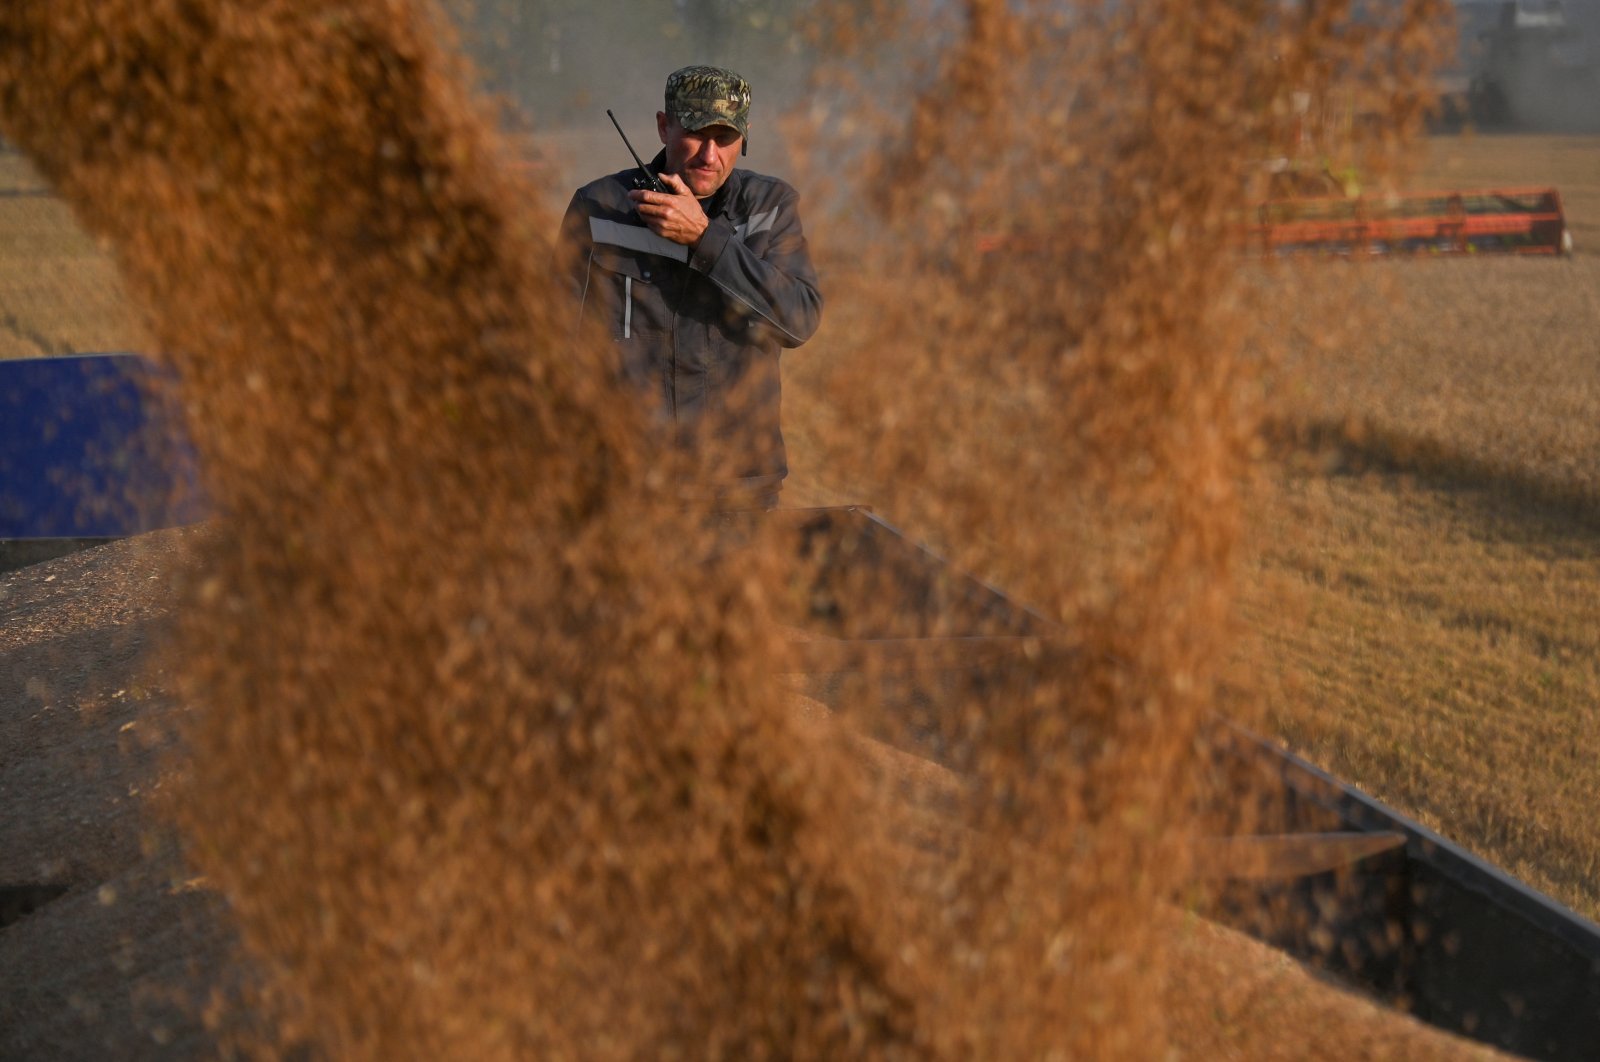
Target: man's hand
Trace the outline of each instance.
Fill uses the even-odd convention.
[[[662,173],[659,179],[673,190],[672,195],[644,190],[633,190],[628,193],[638,213],[652,232],[678,244],[694,247],[710,223],[699,202],[678,175]]]

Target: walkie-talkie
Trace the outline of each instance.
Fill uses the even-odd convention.
[[[636,189],[648,190],[670,195],[674,193],[648,170],[629,141],[611,110],[607,109],[606,113],[622,138],[639,169],[639,175],[634,177],[633,182]]]

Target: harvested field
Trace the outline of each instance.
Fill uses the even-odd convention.
[[[1451,137],[1431,141],[1421,181],[1431,187],[1553,184],[1563,193],[1576,245],[1571,259],[1479,259],[1320,263],[1313,274],[1286,279],[1274,326],[1292,330],[1301,308],[1349,300],[1349,329],[1306,337],[1283,373],[1275,399],[1283,446],[1256,496],[1258,544],[1244,612],[1256,645],[1245,666],[1265,711],[1266,727],[1312,759],[1594,919],[1600,915],[1600,831],[1591,806],[1600,776],[1600,617],[1593,590],[1600,575],[1600,146],[1599,138]]]
[[[1274,378],[1274,439],[1282,441],[1253,498],[1260,537],[1244,613],[1256,636],[1238,663],[1239,710],[1345,776],[1593,914],[1594,839],[1585,828],[1581,797],[1595,782],[1593,638],[1580,591],[1592,576],[1593,489],[1587,480],[1586,413],[1584,358],[1595,356],[1595,268],[1582,221],[1572,262],[1329,263],[1261,278],[1279,332],[1317,321]],[[0,671],[5,801],[26,807],[0,838],[12,875],[68,880],[69,894],[4,931],[0,949],[0,1055],[203,1055],[215,1034],[199,1021],[196,1001],[221,964],[226,933],[213,893],[179,871],[170,835],[142,824],[138,798],[156,785],[166,718],[183,712],[135,668],[169,613],[186,536],[171,532],[30,568],[0,581],[6,640]],[[1189,1057],[1461,1057],[1475,1050],[1319,982],[1277,955],[1177,916],[1170,930],[1169,1037]],[[18,264],[3,297],[16,300],[13,355],[140,345],[103,259],[43,200],[0,204],[29,260]],[[827,447],[839,347],[825,334],[790,361],[787,415],[795,469],[788,504],[873,500],[872,472],[835,459]],[[1481,142],[1435,141],[1432,166],[1462,181],[1509,160]],[[1531,166],[1541,152],[1569,167],[1593,142],[1527,141],[1514,154]],[[842,289],[833,319],[849,323],[875,311]],[[1354,300],[1353,328],[1329,333],[1325,310]],[[1512,360],[1515,401],[1495,381]],[[29,278],[59,276],[66,292]],[[48,954],[53,976],[35,972]]]
[[[0,358],[146,349],[148,345],[127,304],[114,265],[74,223],[68,208],[58,199],[37,194],[49,191],[21,155],[0,152],[0,227],[5,245],[0,257]]]

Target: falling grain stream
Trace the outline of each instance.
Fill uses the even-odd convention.
[[[1012,589],[1072,640],[1033,655],[1006,689],[948,689],[942,767],[873,742],[894,726],[868,698],[816,705],[786,680],[793,632],[779,622],[808,578],[789,538],[771,529],[730,536],[728,521],[688,503],[607,372],[604,346],[574,333],[550,245],[554,223],[519,177],[438,11],[410,1],[19,0],[0,13],[0,122],[116,262],[180,391],[218,514],[185,553],[173,635],[158,653],[183,707],[159,814],[175,825],[192,872],[226,902],[251,979],[236,1005],[260,1017],[230,1048],[331,1057],[1162,1058],[1193,1032],[1168,1030],[1174,839],[1193,834],[1194,739],[1227,655],[1241,480],[1250,461],[1263,352],[1248,349],[1230,225],[1254,187],[1244,165],[1306,131],[1286,99],[1388,80],[1380,103],[1403,132],[1420,116],[1428,0],[1417,0],[1360,40],[1331,11],[1215,1],[1073,7],[980,0],[925,13],[826,3],[815,14],[814,106],[789,125],[826,273],[830,357],[807,391],[827,412],[815,459],[969,569]],[[907,42],[935,42],[909,96],[892,99],[867,76]],[[902,843],[932,813],[939,845]],[[1358,143],[1374,162],[1395,145]]]

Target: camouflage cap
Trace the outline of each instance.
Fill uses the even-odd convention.
[[[743,137],[747,137],[751,87],[745,79],[733,71],[712,66],[696,65],[678,69],[668,76],[665,91],[665,111],[685,129],[693,131],[719,124],[734,128]]]

